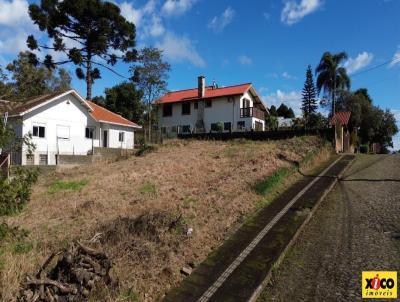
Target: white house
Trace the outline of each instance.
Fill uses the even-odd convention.
[[[24,146],[21,152],[14,152],[11,159],[15,164],[28,165],[47,164],[52,165],[57,163],[57,155],[91,155],[95,147],[134,149],[134,132],[141,127],[125,118],[81,97],[74,89],[65,92],[49,94],[21,102],[10,102],[2,101],[0,108],[0,113],[8,112],[8,123],[11,124],[17,136],[22,137],[31,132],[33,142],[36,147],[33,155],[28,155]]]
[[[223,124],[223,131],[227,132],[232,131],[265,131],[265,115],[267,110],[260,97],[251,83],[248,83],[225,87],[209,86],[205,86],[205,77],[201,76],[198,79],[198,88],[169,92],[155,102],[158,112],[159,127],[163,133],[197,133],[215,131],[218,127],[219,122]]]

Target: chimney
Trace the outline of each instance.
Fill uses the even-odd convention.
[[[199,98],[203,98],[205,95],[205,77],[203,76],[199,76],[198,79],[198,96]]]

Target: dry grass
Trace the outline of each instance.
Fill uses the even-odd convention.
[[[74,239],[86,240],[101,232],[99,244],[114,260],[113,274],[120,284],[116,290],[105,290],[92,300],[123,301],[148,301],[159,300],[169,288],[178,284],[182,277],[179,270],[190,263],[197,265],[239,225],[248,214],[253,213],[262,198],[253,189],[255,184],[273,173],[278,168],[289,164],[281,159],[283,154],[291,160],[302,160],[311,152],[316,152],[323,145],[315,136],[273,142],[258,142],[238,141],[234,142],[174,141],[143,157],[132,157],[126,160],[106,164],[102,163],[55,172],[40,177],[28,206],[21,214],[7,219],[7,223],[29,230],[28,240],[33,248],[25,253],[17,254],[7,249],[3,250],[4,265],[0,275],[0,297],[3,302],[13,300],[24,274],[34,272],[51,252],[65,246]],[[77,190],[48,190],[55,181],[78,183],[84,180],[86,184]],[[190,226],[194,231],[190,237],[185,234]]]

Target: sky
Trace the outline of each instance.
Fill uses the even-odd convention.
[[[175,90],[191,88],[197,86],[197,76],[204,75],[208,85],[214,80],[222,87],[251,81],[267,105],[278,105],[283,102],[292,107],[296,114],[300,114],[301,93],[308,64],[315,68],[324,52],[347,52],[349,59],[344,63],[352,79],[352,89],[367,88],[376,105],[392,110],[400,124],[400,0],[230,0],[123,0],[114,0],[124,17],[136,25],[137,33],[137,48],[152,46],[162,49],[165,58],[171,65],[168,89]],[[27,12],[29,0],[0,0],[0,65],[4,66],[17,56],[19,51],[26,49],[26,36],[32,32],[46,43],[50,43],[32,22]],[[93,88],[93,95],[102,95],[105,89],[125,80],[107,70],[102,70],[102,79],[96,81]],[[114,69],[129,78],[129,64],[118,63]],[[73,77],[73,87],[85,96],[85,83]],[[396,149],[400,149],[400,135],[394,139]],[[74,75],[74,65],[65,65],[67,69]]]

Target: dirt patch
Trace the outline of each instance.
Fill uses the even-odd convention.
[[[0,275],[0,298],[5,301],[12,301],[25,274],[36,271],[51,253],[77,239],[87,240],[96,237],[99,243],[107,252],[115,264],[111,272],[115,279],[119,281],[119,287],[114,290],[103,290],[97,301],[114,301],[128,297],[146,301],[157,301],[172,287],[176,286],[183,278],[180,270],[186,266],[195,266],[224,241],[265,198],[254,190],[254,185],[274,173],[277,169],[290,166],[290,161],[301,162],[311,154],[315,155],[325,144],[315,137],[303,137],[288,140],[269,142],[237,141],[233,142],[173,141],[142,157],[133,156],[126,160],[112,163],[78,167],[60,172],[53,172],[40,178],[34,189],[31,201],[24,212],[6,220],[11,225],[17,225],[29,230],[29,239],[32,244],[32,251],[16,255],[9,251],[1,256],[6,264]],[[88,183],[80,189],[49,193],[49,184],[56,179],[66,182],[80,182],[84,178]],[[177,220],[176,225],[170,225]]]

